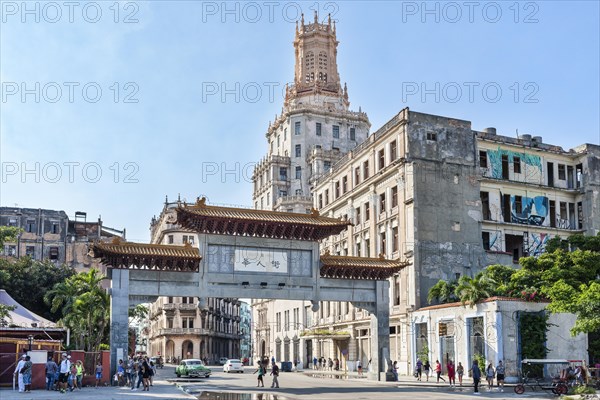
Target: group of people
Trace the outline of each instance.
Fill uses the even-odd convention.
[[[442,375],[442,365],[437,359],[433,368],[427,359],[424,364],[420,359],[417,359],[416,367],[414,375],[418,381],[422,381],[422,376],[425,372],[426,381],[429,381],[429,377],[434,371],[436,376],[436,383],[443,382],[447,382]],[[496,379],[501,392],[504,392],[504,386],[505,368],[501,360],[495,369],[490,362],[485,370],[485,374],[488,385],[488,391],[491,391],[494,385],[494,379]],[[456,376],[458,376],[459,385],[463,386],[464,367],[460,361],[456,366],[451,359],[446,365],[449,387],[456,387]],[[481,380],[482,372],[479,366],[478,360],[474,360],[470,370],[474,383],[474,392],[479,394],[479,384]],[[394,362],[393,371],[396,378],[398,377],[397,372],[396,362]]]
[[[254,371],[254,374],[258,373],[257,380],[257,387],[264,387],[264,377],[267,373],[267,367],[268,363],[262,362],[259,361],[257,364],[258,366],[256,371]],[[270,375],[272,376],[272,381],[271,388],[279,388],[279,383],[278,378],[280,369],[275,362],[274,357],[272,360],[271,371]]]
[[[82,388],[82,381],[85,373],[85,369],[81,360],[74,363],[70,361],[72,357],[63,352],[59,365],[55,362],[52,356],[49,356],[45,366],[46,386],[46,390],[50,391],[53,390],[64,392]],[[31,392],[32,371],[33,367],[30,356],[23,355],[17,365],[14,374],[18,381],[19,392]]]
[[[340,369],[340,360],[336,358],[335,359],[322,357],[317,358],[315,355],[313,358],[313,369],[318,370],[325,370],[334,371],[332,370],[339,371]]]
[[[140,385],[144,385],[142,391],[149,391],[150,386],[153,386],[153,377],[156,373],[156,367],[152,361],[151,362],[147,356],[132,357],[131,355],[125,363],[121,358],[119,361],[116,375],[114,377],[119,386],[130,386],[131,390],[139,390]],[[137,386],[136,383],[136,377],[137,379]]]

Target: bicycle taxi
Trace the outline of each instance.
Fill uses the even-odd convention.
[[[562,371],[566,369],[574,360],[558,359],[525,359],[521,361],[520,382],[514,388],[515,394],[523,394],[527,387],[532,391],[539,391],[537,390],[550,391],[557,395],[562,395],[568,393],[568,386],[561,378]]]

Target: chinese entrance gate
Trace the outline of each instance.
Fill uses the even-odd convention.
[[[116,241],[112,243],[96,243],[92,245],[92,253],[110,268],[111,288],[111,371],[115,369],[119,358],[127,357],[128,311],[130,304],[153,301],[159,296],[187,296],[200,298],[200,308],[205,307],[207,298],[250,298],[300,300],[311,301],[314,312],[318,310],[319,301],[346,301],[371,313],[371,350],[373,370],[369,378],[379,380],[390,379],[389,336],[389,277],[406,265],[402,261],[326,255],[319,256],[319,241],[344,230],[349,222],[322,217],[315,211],[311,214],[299,214],[257,210],[208,206],[202,198],[193,206],[185,205],[177,209],[175,223],[198,233],[199,251],[189,245],[181,246],[140,244]]]

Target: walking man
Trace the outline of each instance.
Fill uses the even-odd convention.
[[[273,364],[272,367],[271,376],[272,374],[273,379],[272,383],[271,388],[279,388],[278,378],[279,374],[279,367],[276,365],[278,364]]]
[[[31,391],[32,369],[32,363],[30,360],[30,356],[26,356],[24,365],[22,369],[21,368],[21,373],[23,376],[24,391],[26,392],[30,392]]]
[[[51,356],[49,356],[45,368],[47,382],[46,383],[46,390],[52,390],[54,385],[56,374],[58,371],[58,365],[56,364]]]
[[[500,388],[500,392],[504,392],[504,386],[505,368],[503,364],[502,360],[500,360],[497,366],[496,371],[496,375],[497,383]]]
[[[474,394],[480,395],[479,394],[478,387],[481,377],[481,371],[478,365],[478,361],[476,358],[473,362],[471,370],[474,384]]]
[[[316,356],[313,356],[313,369],[316,370],[317,368],[317,363],[318,361]]]
[[[18,379],[18,388],[19,392],[24,392],[24,387],[22,371],[23,367],[24,367],[26,355],[24,353],[19,361],[14,372],[14,376]]]
[[[66,393],[68,379],[70,372],[71,366],[71,362],[69,361],[66,353],[62,353],[62,360],[59,367],[59,386],[61,393]]]

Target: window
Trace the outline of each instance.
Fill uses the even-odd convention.
[[[365,221],[368,221],[370,218],[370,204],[371,203],[367,202],[364,207],[365,207],[365,211],[364,213],[365,217]]]
[[[55,221],[52,221],[51,224],[50,233],[54,234],[58,234],[59,232],[59,223]]]
[[[280,144],[280,137],[278,134],[276,138],[277,142],[277,145],[279,148]]]
[[[16,227],[17,225],[17,219],[15,218],[9,218],[8,226],[10,227],[13,226],[11,227]]]
[[[57,261],[59,257],[59,248],[57,247],[50,247],[49,250],[49,259],[52,261]]]
[[[302,170],[301,166],[296,166],[295,169],[295,175],[296,179],[301,179],[302,177]]]
[[[380,253],[384,255],[385,256],[387,252],[386,251],[386,236],[385,232],[381,232],[380,235]]]
[[[361,223],[361,208],[359,207],[358,206],[355,210],[355,222],[357,225]]]
[[[295,132],[294,130],[295,135],[300,135],[301,133],[301,123],[302,122],[298,121],[296,122],[295,123]]]
[[[325,192],[324,196],[325,200],[325,205],[328,205],[329,203],[329,189],[326,189]]]
[[[5,254],[9,256],[16,257],[16,246],[14,245],[7,245],[5,248]]]
[[[360,180],[360,167],[356,167],[355,170],[355,183],[354,181],[355,186],[359,184]]]
[[[486,168],[488,167],[487,156],[487,151],[482,151],[484,150],[480,151],[479,152],[479,166],[482,168]]]
[[[385,153],[384,149],[381,149],[378,153],[378,166],[379,170],[383,169],[385,166]]]
[[[348,180],[347,176],[344,176],[342,179],[342,194],[346,193],[348,189]]]
[[[168,303],[173,303],[173,297],[168,297]]]
[[[320,194],[318,196],[318,206],[320,210],[323,206],[323,196],[324,195]]]
[[[558,179],[562,180],[566,180],[566,172],[565,165],[563,164],[558,164]]]
[[[365,239],[364,241],[365,257],[370,257],[370,239]]]
[[[556,205],[554,200],[550,200],[549,203],[549,213],[550,223],[550,227],[556,227]]]
[[[385,193],[381,193],[383,194],[380,194],[379,199],[380,213],[386,212]]]
[[[434,132],[427,132],[427,140],[430,141],[437,141],[437,134]]]
[[[322,134],[322,124],[318,122],[316,124],[316,134],[317,136],[321,136]]]
[[[514,174],[521,173],[521,161],[520,157],[514,156],[513,159],[513,172],[516,173]]]
[[[337,125],[333,125],[332,130],[334,139],[338,139],[339,137],[339,126]]]
[[[300,196],[302,195],[302,189],[296,189],[295,191],[295,195]]]
[[[33,258],[35,257],[35,247],[33,246],[26,246],[26,256]]]
[[[287,128],[284,128],[284,142],[287,138]]]
[[[329,161],[324,161],[324,172],[328,172],[331,168],[331,162]]]
[[[172,317],[167,317],[166,324],[167,325],[166,328],[171,329],[174,327],[174,318]]]
[[[395,140],[390,143],[390,162],[392,162],[396,160],[397,156],[397,143]]]
[[[194,243],[194,236],[192,235],[183,235],[183,242],[184,244],[189,243],[191,245],[195,244]]]
[[[36,231],[36,227],[35,220],[29,220],[28,218],[26,225],[26,232],[33,233],[37,232]]]
[[[394,299],[393,305],[396,306],[400,305],[400,278],[397,274],[394,278],[394,292],[393,290],[394,295]]]
[[[172,235],[168,235],[168,244],[173,244],[174,242],[174,236]]]
[[[182,328],[186,329],[190,329],[194,328],[194,318],[192,317],[183,317],[182,320]]]
[[[356,139],[356,132],[354,127],[351,127],[350,130],[350,139],[351,141],[355,141]]]
[[[398,250],[398,238],[399,240],[398,233],[398,227],[393,227],[392,230],[392,241],[393,239],[392,246],[392,250],[393,252],[397,252]]]
[[[365,180],[369,178],[369,162],[368,160],[363,163],[363,180]]]
[[[392,194],[391,202],[391,206],[392,208],[397,207],[398,203],[398,186],[394,186],[391,191],[392,191],[391,196]]]
[[[490,233],[488,232],[482,232],[482,238],[483,246],[484,250],[490,250]]]
[[[301,157],[301,146],[302,145],[299,144],[295,145],[295,157]]]
[[[515,212],[518,214],[522,214],[522,197],[520,196],[515,196]]]
[[[290,329],[289,326],[290,319],[289,316],[289,310],[285,310],[284,313],[284,330],[288,330]]]
[[[336,181],[334,185],[334,193],[335,197],[333,198],[337,199],[340,195],[340,182],[338,181]]]
[[[283,167],[280,167],[279,176],[279,180],[286,181],[287,181],[287,168]]]
[[[277,313],[276,314],[276,331],[279,332],[281,331],[281,313],[279,312]]]
[[[480,191],[480,197],[482,205],[482,209],[483,219],[486,220],[491,220],[491,214],[489,198],[489,192],[482,191],[481,193]]]

